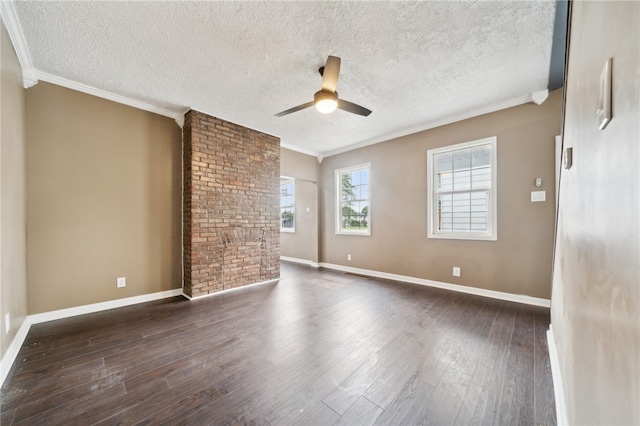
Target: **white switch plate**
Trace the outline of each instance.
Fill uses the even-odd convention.
[[[458,277],[460,277],[461,272],[460,267],[453,267],[453,276]]]
[[[546,201],[546,191],[532,191],[531,194],[531,202],[541,202]]]
[[[352,254],[348,254],[347,256],[347,260],[350,261],[352,260],[351,255]]]
[[[612,63],[612,58],[609,58],[605,63],[600,76],[600,87],[598,100],[598,104],[596,112],[599,123],[599,129],[603,130],[611,120],[612,116],[612,97],[611,93],[612,85],[611,75]]]
[[[305,211],[307,212],[305,213],[310,213],[310,207],[306,207]]]
[[[572,166],[572,147],[567,147],[564,151],[563,157],[563,161],[564,169],[570,169]]]
[[[126,287],[126,277],[118,277],[117,280],[117,288],[122,288]]]

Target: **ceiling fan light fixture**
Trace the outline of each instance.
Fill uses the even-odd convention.
[[[337,108],[338,100],[337,93],[333,92],[333,93],[325,90],[321,90],[314,95],[314,102],[316,109],[320,112],[325,114],[333,112]]]
[[[365,117],[373,112],[361,106],[345,100],[339,100],[338,94],[336,90],[336,86],[338,81],[341,61],[339,57],[328,56],[325,66],[320,68],[320,73],[323,79],[322,84],[322,89],[314,94],[314,100],[275,114],[276,117],[280,117],[314,106],[321,113],[327,114],[332,112],[338,108],[347,112]]]

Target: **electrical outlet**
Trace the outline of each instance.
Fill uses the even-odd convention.
[[[350,261],[352,260],[351,255],[352,254],[348,254],[347,256],[347,260]]]
[[[117,288],[122,288],[126,287],[126,277],[118,277],[117,280]]]
[[[461,275],[461,271],[460,267],[453,267],[453,276],[458,277],[462,276]]]
[[[5,333],[8,333],[10,330],[10,313],[6,313],[5,318]]]

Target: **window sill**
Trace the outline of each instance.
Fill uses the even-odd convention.
[[[459,234],[461,233],[455,234],[433,234],[432,233],[428,234],[428,239],[453,239],[458,240],[481,241],[497,241],[497,235],[487,235]]]
[[[371,235],[370,231],[363,232],[353,231],[336,231],[336,235],[346,235],[365,236],[369,236]]]

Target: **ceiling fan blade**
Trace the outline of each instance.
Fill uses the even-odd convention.
[[[338,108],[345,111],[363,116],[367,116],[371,114],[372,111],[359,105],[340,99],[338,102]]]
[[[338,57],[328,56],[324,69],[323,74],[322,89],[333,92],[335,92],[339,76],[341,59]]]
[[[315,105],[313,101],[306,103],[292,108],[281,112],[274,115],[277,117],[280,117],[286,115],[299,111],[312,106]]]

